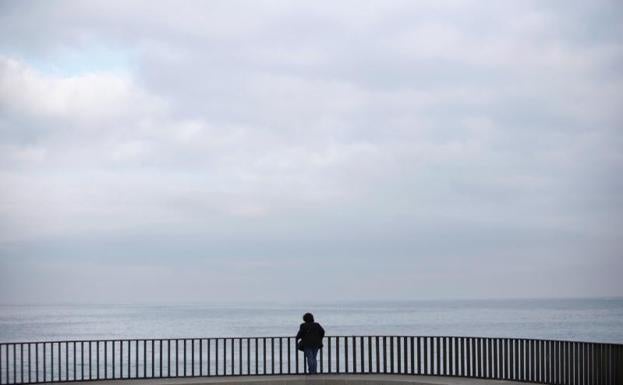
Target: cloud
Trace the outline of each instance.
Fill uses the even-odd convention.
[[[621,7],[613,2],[516,2],[493,4],[448,1],[408,2],[283,3],[259,2],[133,3],[117,8],[106,2],[41,4],[8,2],[0,7],[0,35],[13,37],[0,43],[0,259],[48,272],[41,261],[84,262],[84,272],[103,264],[112,271],[133,265],[163,264],[163,271],[176,264],[221,265],[235,278],[240,264],[267,266],[263,280],[270,281],[296,268],[319,269],[314,263],[344,272],[357,264],[360,274],[349,281],[366,296],[382,296],[361,284],[385,271],[398,277],[395,289],[408,296],[411,274],[430,284],[443,277],[456,279],[458,265],[467,277],[443,291],[447,297],[464,293],[464,285],[489,273],[506,277],[519,270],[541,274],[564,268],[578,273],[592,263],[590,282],[598,281],[606,266],[620,266],[621,182],[617,172],[623,164],[620,101],[623,97]],[[530,295],[623,294],[620,284],[612,283],[591,291],[559,276],[552,289],[543,280]],[[326,275],[327,287],[343,287],[338,273]],[[503,295],[522,296],[522,286],[514,283]],[[484,285],[470,291],[476,297],[488,291]],[[391,295],[391,281],[383,294]]]

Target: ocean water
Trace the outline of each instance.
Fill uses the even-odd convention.
[[[516,337],[623,343],[623,298],[612,299],[479,300],[390,302],[353,302],[308,304],[207,304],[159,305],[0,305],[0,342],[12,342],[87,339],[199,337],[291,336],[296,333],[303,313],[310,311],[325,328],[328,335],[418,335]]]

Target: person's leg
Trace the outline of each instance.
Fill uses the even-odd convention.
[[[314,348],[310,349],[310,357],[309,362],[310,374],[316,374],[317,372],[317,361],[316,357],[317,357],[318,350],[317,348]]]
[[[306,373],[311,373],[311,361],[312,349],[310,348],[305,348],[304,351],[304,357],[306,365]]]

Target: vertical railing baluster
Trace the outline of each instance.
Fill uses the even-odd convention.
[[[211,340],[209,337],[207,340],[207,376],[211,376]]]
[[[183,376],[186,377],[187,375],[187,339],[185,338],[181,341],[183,341]]]
[[[498,372],[497,379],[502,379],[500,380],[506,379],[506,358],[505,343],[505,339],[503,338],[498,338],[498,345],[497,349],[498,357]]]
[[[464,337],[456,337],[456,349],[457,361],[456,368],[458,377],[459,376],[465,376],[466,374],[464,370],[465,366],[464,343]]]
[[[409,360],[408,361],[409,338],[405,336],[401,337],[403,341],[403,374],[408,374],[409,372],[408,366]]]
[[[0,385],[3,385],[7,383],[3,381],[4,376],[3,375],[4,372],[3,369],[6,365],[7,364],[3,364],[2,353],[3,349],[2,348],[6,345],[2,343],[0,343]]]
[[[523,359],[522,355],[523,341],[522,339],[516,339],[516,348],[515,346],[516,354],[516,367],[517,372],[516,379],[521,381],[523,378],[523,372],[524,366]]]
[[[195,374],[194,371],[195,364],[194,355],[195,351],[194,347],[194,343],[195,339],[193,337],[191,340],[191,375],[193,378]]]
[[[443,337],[438,337],[438,364],[439,370],[438,368],[438,373],[445,376],[447,367],[446,358],[445,360],[446,355],[445,350],[446,349],[445,342],[445,338]]]
[[[8,384],[8,344],[0,343],[0,384]],[[36,366],[38,362],[38,358],[36,354],[35,359]],[[38,378],[36,378],[34,382],[38,382]],[[37,367],[36,376],[38,375],[38,369]],[[4,355],[2,354],[3,350],[4,346]],[[35,345],[35,349],[37,349],[36,344]]]
[[[478,358],[479,348],[479,342],[477,338],[476,337],[472,337],[470,338],[471,342],[471,354],[473,373],[472,375],[475,377],[479,377],[480,363],[479,356]]]
[[[572,385],[575,385],[574,371],[573,367],[573,363],[574,355],[573,345],[571,342],[567,341],[566,343],[565,341],[566,358],[567,356],[566,363],[566,382],[567,382]]]
[[[50,382],[54,382],[54,342],[50,342]],[[15,357],[16,344],[14,344],[14,366],[16,363],[16,355]],[[17,380],[16,373],[14,373],[14,384]]]
[[[24,344],[22,343],[20,343],[20,382],[23,383],[24,381],[24,362],[23,358],[24,354]],[[60,372],[59,374],[59,381],[60,379]],[[59,360],[60,362],[60,358],[59,356]]]
[[[395,347],[394,343],[395,337],[390,335],[389,340],[389,360],[390,362],[389,369],[392,374],[396,373],[395,368],[395,357],[394,353],[395,353],[394,349]]]
[[[456,368],[455,355],[454,337],[446,337],[446,345],[445,350],[446,348],[447,366],[447,376],[454,376]]]
[[[259,354],[258,339],[256,338],[253,339],[254,343],[254,352],[255,352],[254,356],[255,370],[254,374],[257,375],[259,374]]]
[[[454,375],[455,365],[455,356],[454,354],[455,350],[453,345],[454,343],[454,338],[452,337],[447,337],[447,342],[446,340],[447,348],[446,346],[447,356],[447,375],[452,376]]]
[[[483,338],[483,356],[484,368],[483,377],[490,379],[492,378],[492,351],[491,338]]]
[[[155,375],[155,343],[154,339],[151,339],[151,377],[153,378]],[[194,368],[194,357],[193,359],[193,370]],[[193,351],[194,353],[194,348]]]
[[[250,353],[251,349],[251,345],[250,338],[246,338],[246,353],[247,370],[246,375],[250,375],[251,373],[251,355]],[[290,374],[290,337],[287,337],[288,351],[288,357],[287,361],[288,367],[288,374]]]
[[[533,382],[538,382],[538,348],[537,341],[533,340],[530,340],[530,352],[532,360],[531,367],[531,372],[530,381]]]
[[[523,353],[524,349],[523,344],[523,339],[518,339],[517,341],[517,345],[516,349],[517,353],[517,372],[518,370],[517,379],[520,380],[524,381],[524,364]]]
[[[365,351],[364,338],[363,336],[359,336],[359,373],[365,373]]]
[[[425,375],[431,374],[429,370],[429,364],[428,366],[429,359],[428,342],[429,338],[430,337],[427,336],[423,337],[423,374],[427,374]]]
[[[501,341],[500,351],[502,359],[501,363],[501,367],[500,370],[502,374],[501,378],[505,380],[507,380],[510,378],[509,373],[510,364],[509,363],[509,358],[508,339],[504,337]]]
[[[374,345],[375,350],[376,362],[375,373],[381,373],[380,356],[380,340],[379,336],[375,336],[375,347]]]
[[[27,352],[27,380],[28,384],[33,382],[31,376],[32,371],[31,358],[31,347],[32,343],[28,343],[26,344]],[[0,364],[0,374],[1,372],[1,362]],[[1,381],[1,375],[0,377],[0,383]],[[0,358],[0,363],[1,361],[1,356]]]
[[[470,355],[471,361],[471,375],[474,377],[478,377],[478,373],[479,373],[478,369],[479,361],[477,355],[477,339],[474,337],[470,337],[470,345],[471,351]]]
[[[414,375],[415,373],[415,338],[414,336],[410,336],[408,337],[409,345],[409,358],[410,358],[409,362],[410,364],[409,369],[407,373]]]
[[[424,342],[425,337],[421,338],[420,336],[416,337],[417,352],[416,361],[416,370],[415,374],[420,375],[426,373],[423,369],[424,362],[423,358],[423,354],[424,354],[425,356],[425,352],[423,353],[423,351],[422,346]]]
[[[175,351],[174,349],[175,355],[175,377],[179,377],[179,339],[175,339]],[[217,357],[218,359],[218,354]]]
[[[510,338],[508,339],[507,340],[507,362],[508,368],[507,379],[511,380],[514,379],[515,364],[514,357],[515,357],[514,350],[514,339]]]
[[[543,368],[543,359],[542,340],[534,340],[535,350],[535,382],[540,383],[544,381],[542,376]]]
[[[291,374],[291,353],[292,337],[288,337],[286,338],[287,350],[287,374]],[[322,349],[320,352],[320,370],[322,373],[323,369],[323,366]]]
[[[522,343],[522,360],[524,368],[523,369],[523,376],[522,378],[524,382],[530,381],[531,365],[532,356],[530,353],[530,347],[529,340],[523,338]]]
[[[570,345],[572,353],[571,367],[572,373],[571,377],[572,379],[572,385],[577,385],[579,382],[579,369],[577,364],[578,360],[579,353],[578,348],[578,343],[574,342],[571,342]]]
[[[132,376],[132,340],[128,338],[128,378],[135,378],[133,377]],[[171,352],[171,340],[169,340],[169,360],[172,358],[170,356]],[[171,371],[170,373],[171,367],[171,362],[169,361],[169,378],[171,373]]]
[[[567,384],[568,384],[568,370],[567,366],[568,360],[568,351],[566,343],[561,341],[560,343],[559,341],[560,349],[560,371],[561,373],[560,378],[562,383]]]
[[[441,346],[441,357],[442,371],[444,376],[447,376],[449,373],[449,367],[448,352],[447,339],[446,337],[442,337],[440,338]]]
[[[526,359],[526,378],[525,376],[527,382],[534,382],[534,374],[535,366],[534,364],[536,355],[534,351],[534,347],[533,340],[526,340],[526,353],[525,351]]]
[[[100,354],[99,349],[100,345],[99,342],[101,341],[95,341],[96,349],[96,374],[95,379],[99,380],[101,378],[99,377],[100,371]],[[66,357],[66,362],[67,360],[67,355]]]
[[[500,361],[501,363],[500,356],[500,339],[498,338],[494,338],[493,341],[493,378],[496,379],[501,379],[500,370],[501,366]]]
[[[559,366],[558,356],[559,356],[558,344],[555,340],[551,342],[552,346],[551,357],[552,365],[552,380],[555,384],[559,384],[560,382],[558,374]]]
[[[546,344],[546,371],[547,381],[550,382],[554,382],[554,369],[553,360],[554,362],[553,342],[551,341],[547,341]]]
[[[591,376],[592,380],[589,382],[593,385],[595,385],[599,384],[598,368],[598,364],[597,349],[598,345],[596,344],[591,344],[590,353],[590,364]]]
[[[345,373],[348,373],[349,371],[349,367],[348,350],[349,339],[348,337],[344,337],[344,347],[345,357],[344,361],[345,365]]]
[[[271,374],[275,374],[274,363],[274,339],[272,336],[270,340],[271,359]]]
[[[464,341],[464,337],[456,337],[456,351],[457,359],[456,370],[457,376],[462,376],[460,377],[466,376],[465,367]]]
[[[541,368],[541,360],[540,341],[538,340],[533,340],[534,348],[534,382],[543,382],[540,378]]]
[[[558,380],[559,382],[564,384],[566,383],[565,378],[565,355],[564,357],[565,352],[564,345],[561,341],[557,341],[558,371]]]
[[[518,379],[518,368],[519,364],[518,357],[518,340],[514,338],[512,339],[511,340],[511,346],[512,364],[511,379],[516,380]]]
[[[568,340],[563,343],[564,353],[564,366],[565,374],[564,378],[565,383],[573,385],[573,373],[571,360],[572,358],[572,351],[571,344]]]
[[[392,364],[392,372],[395,373],[400,373],[401,371],[401,346],[400,344],[401,340],[399,336],[395,336],[396,341],[395,346],[396,355],[394,360],[393,354],[392,357],[392,363],[395,361],[396,363],[396,371],[394,371],[394,365]],[[392,347],[392,353],[394,352],[394,347]]]
[[[262,338],[262,343],[263,353],[262,358],[263,356],[262,362],[263,360],[263,370],[262,374],[267,374],[267,365],[266,358],[267,356],[266,351],[267,353],[266,346],[267,346],[266,342],[266,338]]]
[[[482,359],[484,363],[484,368],[483,377],[490,379],[491,377],[491,373],[492,369],[491,368],[492,364],[491,363],[492,355],[491,348],[492,350],[491,342],[491,338],[487,337],[488,338],[483,338],[482,344],[483,348],[483,357]]]
[[[364,337],[367,348],[366,352],[367,358],[367,362],[366,373],[376,373],[376,370],[374,366],[374,362],[376,354],[375,352],[374,354],[374,345],[375,337],[373,336],[366,336],[368,337]]]
[[[539,381],[542,383],[546,383],[546,382],[548,378],[548,369],[547,362],[548,358],[547,353],[547,341],[543,340],[541,340],[540,345],[540,350],[541,348],[540,354],[540,358],[541,364],[540,373],[541,373]]]
[[[124,378],[124,367],[123,356],[124,356],[123,352],[124,340],[119,340],[119,378]],[[129,349],[130,341],[129,339],[128,341],[128,357],[129,359],[129,355],[130,347]],[[128,378],[130,377],[130,373],[128,371]]]
[[[18,383],[17,378],[17,354],[16,356],[17,345],[16,343],[12,343],[11,345],[13,348],[13,374],[12,383],[14,384]],[[53,377],[51,380],[52,383],[53,379]],[[53,350],[51,347],[50,350]],[[7,363],[7,367],[8,369],[8,365]]]
[[[583,343],[580,343],[580,349],[581,353],[580,354],[581,358],[579,368],[580,366],[580,384],[583,385],[587,385],[588,383],[587,372],[587,366],[588,362],[587,357],[587,344]]]
[[[353,373],[357,373],[357,338],[354,336],[352,336],[352,353]]]
[[[340,373],[340,351],[339,346],[340,338],[338,337],[335,338],[336,342],[336,373]]]
[[[541,344],[541,351],[540,356],[542,368],[541,366],[541,372],[542,374],[540,380],[541,383],[546,383],[551,380],[549,380],[549,369],[548,365],[549,357],[548,345],[548,341],[542,339]]]
[[[352,341],[352,365],[353,369],[352,371],[353,373],[357,373],[357,367],[358,369],[357,360],[357,337],[353,336],[351,337]]]
[[[31,350],[30,346],[33,345],[29,342],[25,344],[26,358],[25,364],[26,368],[26,378],[25,382],[28,383],[32,383],[32,376],[31,378],[32,367],[30,358],[31,354]],[[1,383],[2,379],[0,379]]]
[[[432,337],[432,335],[429,339],[429,369],[431,375],[440,375],[439,368],[439,360],[438,353],[439,355],[438,337]]]
[[[534,373],[532,382],[540,382],[539,378],[539,374],[541,370],[540,365],[541,359],[541,355],[539,349],[539,341],[537,340],[532,340],[532,359],[533,371]]]
[[[256,338],[254,339],[255,351],[255,373],[256,375],[259,374],[259,353],[258,338]],[[297,365],[296,367],[298,373],[298,355],[296,355],[297,361]]]
[[[478,352],[479,366],[478,364],[479,370],[479,377],[482,378],[486,378],[486,342],[485,338],[478,338]]]
[[[200,377],[203,376],[203,340],[201,337],[199,340],[199,375]]]

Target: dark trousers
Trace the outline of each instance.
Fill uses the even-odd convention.
[[[304,355],[307,363],[308,371],[309,374],[316,374],[317,372],[317,362],[316,357],[319,349],[317,348],[304,348]]]

